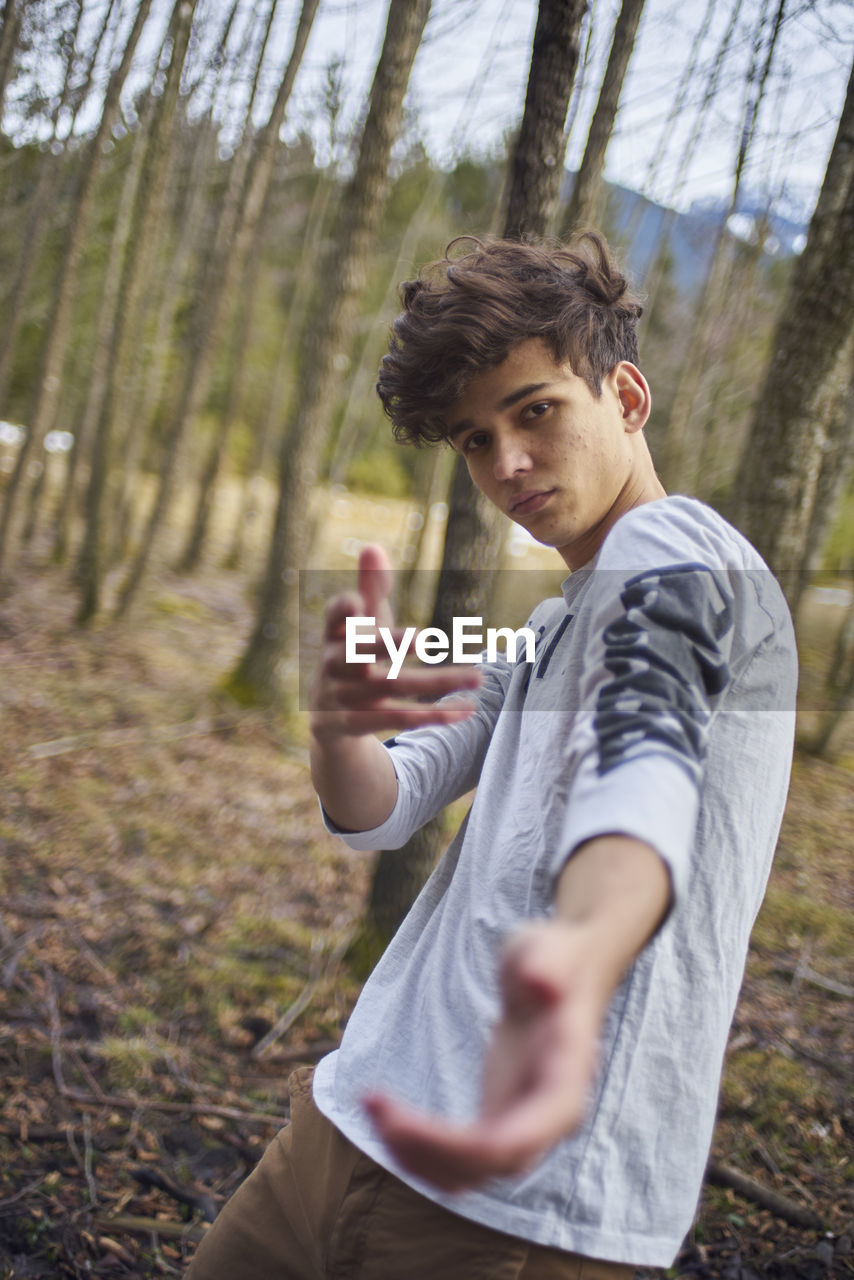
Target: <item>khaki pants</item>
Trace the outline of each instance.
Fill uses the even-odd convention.
[[[276,1136],[256,1168],[227,1203],[207,1233],[187,1273],[187,1280],[630,1280],[634,1269],[528,1243],[460,1217],[415,1192],[358,1150],[315,1107],[311,1091],[312,1068],[302,1068],[290,1077],[291,1123]]]

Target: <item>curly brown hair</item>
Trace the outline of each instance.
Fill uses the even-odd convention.
[[[622,359],[638,364],[637,323],[643,309],[598,232],[585,232],[572,246],[462,237],[450,243],[444,258],[424,267],[416,279],[400,285],[403,310],[391,328],[388,353],[382,360],[376,389],[398,440],[419,444],[447,439],[446,414],[477,373],[498,366],[519,342],[536,337],[548,343],[557,362],[566,363],[600,396],[602,380]],[[468,241],[474,248],[453,258],[451,251]]]

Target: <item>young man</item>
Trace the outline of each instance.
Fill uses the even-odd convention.
[[[651,394],[638,365],[635,329],[640,310],[598,236],[571,251],[496,241],[435,265],[407,286],[377,388],[400,438],[450,441],[484,495],[542,542],[557,548],[571,571],[561,597],[535,609],[536,659],[474,668],[405,670],[393,684],[382,667],[346,662],[345,618],[367,615],[391,627],[389,562],[377,547],[362,552],[358,593],[332,601],[313,699],[313,775],[329,826],[357,849],[393,848],[454,798],[478,787],[467,818],[363,991],[338,1050],[293,1084],[292,1121],[214,1225],[191,1271],[193,1278],[278,1276],[612,1278],[671,1263],[691,1223],[710,1143],[720,1071],[751,930],[770,867],[788,782],[794,715],[794,642],[782,593],[753,548],[715,513],[691,499],[665,497],[643,438]],[[467,694],[426,703],[463,686]]]

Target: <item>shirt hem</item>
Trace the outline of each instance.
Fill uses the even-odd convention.
[[[319,1062],[313,1081],[313,1096],[318,1109],[346,1138],[377,1164],[421,1195],[461,1217],[522,1240],[592,1258],[637,1267],[668,1267],[672,1265],[684,1238],[684,1233],[677,1239],[640,1235],[611,1233],[540,1214],[524,1212],[502,1200],[472,1192],[461,1195],[447,1195],[402,1169],[378,1140],[366,1132],[359,1118],[339,1110],[333,1094],[336,1051]]]

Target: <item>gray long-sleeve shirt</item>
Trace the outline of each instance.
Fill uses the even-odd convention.
[[[797,666],[791,622],[779,586],[751,546],[712,510],[689,498],[668,498],[635,508],[614,525],[592,565],[571,575],[560,599],[543,602],[529,621],[538,636],[536,661],[490,665],[472,717],[456,724],[400,734],[389,746],[399,783],[396,807],[380,828],[343,837],[355,849],[394,848],[450,801],[477,787],[470,812],[364,989],[337,1052],[320,1062],[313,1087],[318,1107],[362,1150],[427,1196],[464,1216],[515,1236],[587,1255],[638,1265],[670,1265],[692,1221],[711,1138],[723,1055],[743,971],[749,935],[767,880],[789,782]],[[482,1061],[499,1008],[498,961],[502,941],[524,919],[550,914],[555,878],[575,848],[593,836],[620,831],[653,845],[668,864],[675,892],[672,913],[629,970],[611,1002],[602,1033],[600,1065],[584,1124],[530,1172],[458,1195],[446,1195],[400,1169],[376,1137],[360,1103],[366,1093],[380,1088],[423,1109],[465,1122],[477,1114]]]

